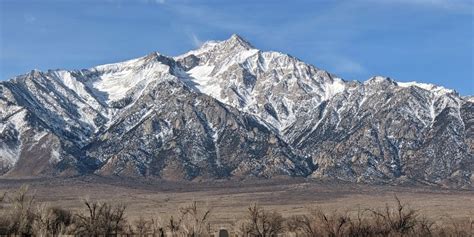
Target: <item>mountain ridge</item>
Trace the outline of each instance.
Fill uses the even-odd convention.
[[[41,176],[96,173],[103,175],[136,176],[155,176],[167,179],[224,178],[239,176],[271,177],[281,175],[337,179],[353,182],[412,182],[463,187],[472,185],[474,135],[473,131],[474,107],[469,97],[462,97],[455,91],[431,84],[398,82],[386,77],[376,76],[364,82],[347,81],[289,55],[277,52],[259,50],[238,35],[232,35],[228,40],[206,42],[200,48],[175,57],[168,57],[155,52],[139,58],[80,70],[50,70],[46,72],[34,71],[0,83],[1,139],[0,153],[1,171],[7,176],[24,176],[30,174]]]

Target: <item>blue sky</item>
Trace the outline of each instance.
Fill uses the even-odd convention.
[[[416,81],[433,83],[455,89],[463,95],[474,95],[474,5],[472,0],[361,0],[335,1],[297,0],[287,1],[265,0],[242,0],[238,1],[212,0],[201,1],[195,0],[83,0],[79,1],[57,0],[0,0],[0,79],[4,80],[34,69],[77,69],[134,58],[156,51],[172,56],[191,50],[207,40],[224,40],[234,33],[241,35],[258,48],[288,53],[316,66],[349,80],[365,80],[374,75],[385,75],[399,81]]]

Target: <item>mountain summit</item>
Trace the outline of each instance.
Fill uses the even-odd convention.
[[[473,186],[474,104],[470,97],[462,97],[454,91],[430,84],[397,82],[385,77],[377,76],[365,82],[347,81],[283,53],[261,51],[239,36],[233,34],[229,40],[205,42],[200,48],[176,57],[170,57],[155,53],[137,59],[80,70],[68,71],[64,70],[34,71],[0,83],[0,173],[5,176],[26,177],[89,174],[129,176],[153,176],[165,179],[207,179],[254,176],[268,178],[281,175],[343,180],[352,182],[387,183],[416,182],[461,187]]]

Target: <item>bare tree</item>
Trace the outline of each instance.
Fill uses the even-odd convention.
[[[0,194],[0,209],[4,208],[3,207],[3,203],[6,197],[6,192],[2,194]]]
[[[163,237],[165,236],[165,228],[162,223],[161,218],[157,217],[159,218],[152,218],[150,222],[150,227],[152,232],[152,236]]]
[[[335,212],[331,215],[326,214],[321,211],[315,211],[314,215],[317,217],[322,225],[322,230],[325,235],[332,237],[341,237],[346,235],[345,231],[346,229],[350,224],[350,218],[345,214],[339,214]]]
[[[114,235],[118,234],[123,231],[126,225],[126,220],[124,215],[126,207],[120,204],[116,206],[109,205],[111,204],[95,202],[93,203],[88,200],[85,200],[84,203],[86,207],[86,212],[76,215],[77,221],[77,227],[76,234],[81,235],[85,234],[94,236],[101,235]]]
[[[181,230],[181,219],[178,218],[177,220],[172,216],[171,216],[166,227],[171,233],[172,237],[175,237],[179,235],[179,231]]]
[[[3,210],[3,206],[6,198],[6,192],[0,195],[0,235],[7,235],[8,233],[9,220],[8,219],[6,214]]]
[[[180,208],[181,219],[182,229],[185,235],[190,237],[203,236],[209,235],[209,219],[211,212],[211,210],[207,208],[199,208],[198,203],[195,201],[190,204],[190,205]]]
[[[296,216],[292,216],[287,219],[286,224],[287,230],[296,234],[296,236],[302,235],[303,236],[318,236],[317,234],[319,230],[317,226],[317,222],[313,216],[303,215],[300,215]]]
[[[267,211],[260,207],[256,203],[248,208],[248,213],[246,219],[239,228],[241,228],[240,232],[245,236],[266,237],[271,236],[275,236],[283,231],[283,223],[284,219],[280,214],[273,211],[271,212]]]
[[[32,234],[32,226],[34,218],[34,211],[35,195],[28,195],[29,185],[22,185],[9,199],[12,206],[9,213],[9,225],[8,229],[10,234],[27,235]]]
[[[146,220],[141,216],[140,215],[139,219],[134,222],[135,230],[134,234],[138,235],[139,236],[147,236],[151,231],[151,222],[150,222]]]
[[[33,232],[37,235],[42,236],[55,236],[61,234],[67,234],[68,232],[67,227],[71,225],[73,221],[73,216],[71,212],[60,208],[54,207],[50,207],[44,204],[37,206],[36,211],[34,215]]]
[[[373,215],[373,219],[378,227],[379,234],[383,235],[394,234],[406,234],[414,228],[417,223],[418,216],[416,210],[411,209],[407,209],[395,195],[396,204],[396,208],[392,208],[387,204],[384,211],[369,210]]]

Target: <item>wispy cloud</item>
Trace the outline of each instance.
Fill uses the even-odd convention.
[[[191,39],[194,46],[197,47],[201,47],[203,43],[204,42],[200,39],[199,38],[196,34],[192,33],[191,35]]]
[[[225,31],[245,35],[251,35],[258,39],[264,41],[269,45],[273,45],[277,47],[270,49],[285,51],[288,45],[301,44],[310,44],[305,47],[314,49],[325,57],[317,57],[317,61],[329,67],[334,71],[351,75],[355,77],[367,72],[367,70],[363,65],[348,57],[337,53],[341,51],[339,46],[352,38],[358,31],[358,29],[344,30],[325,28],[324,34],[319,37],[312,37],[315,33],[321,29],[321,25],[326,25],[331,26],[334,20],[334,16],[339,14],[341,5],[345,9],[352,7],[341,4],[337,4],[339,7],[321,13],[317,15],[304,16],[288,19],[286,23],[273,25],[265,24],[259,21],[260,18],[246,18],[236,17],[235,12],[227,11],[216,11],[213,6],[196,4],[187,2],[185,3],[181,2],[170,6],[170,10],[180,17],[182,21],[177,21],[180,26],[188,29],[188,34],[191,41],[195,47],[199,47],[203,44],[203,40],[198,36],[197,32],[201,29],[205,30],[201,35],[206,35],[206,31],[210,29],[217,31]],[[343,14],[338,17],[338,21],[352,20],[352,15]],[[268,32],[273,32],[270,38]],[[261,14],[270,14],[268,11]],[[298,35],[298,39],[293,37]]]
[[[185,3],[181,2],[174,4],[170,4],[170,9],[188,25],[197,26],[200,28],[204,28],[211,29],[228,31],[233,33],[252,32],[258,32],[263,30],[257,22],[242,18],[237,14],[220,10],[216,7],[207,5],[192,3]]]
[[[361,0],[361,2],[369,2],[374,4],[397,5],[405,5],[415,7],[434,8],[449,11],[465,13],[469,13],[472,14],[474,6],[474,1],[470,0],[388,0],[384,1],[376,0]]]
[[[329,53],[331,54],[318,55],[317,60],[324,64],[330,69],[337,74],[338,73],[349,75],[355,78],[355,77],[359,76],[368,72],[367,68],[363,65],[355,60],[345,56],[335,53]]]
[[[147,4],[160,4],[158,5],[166,4],[166,0],[140,0],[140,2]],[[111,1],[117,1],[115,0],[108,0]]]
[[[25,23],[31,24],[37,21],[37,18],[35,16],[28,14],[26,15],[24,15],[24,19]]]
[[[346,58],[340,58],[342,59],[338,60],[336,64],[335,64],[337,72],[338,71],[353,74],[357,74],[366,73],[367,71],[367,69],[359,63],[350,59]]]

